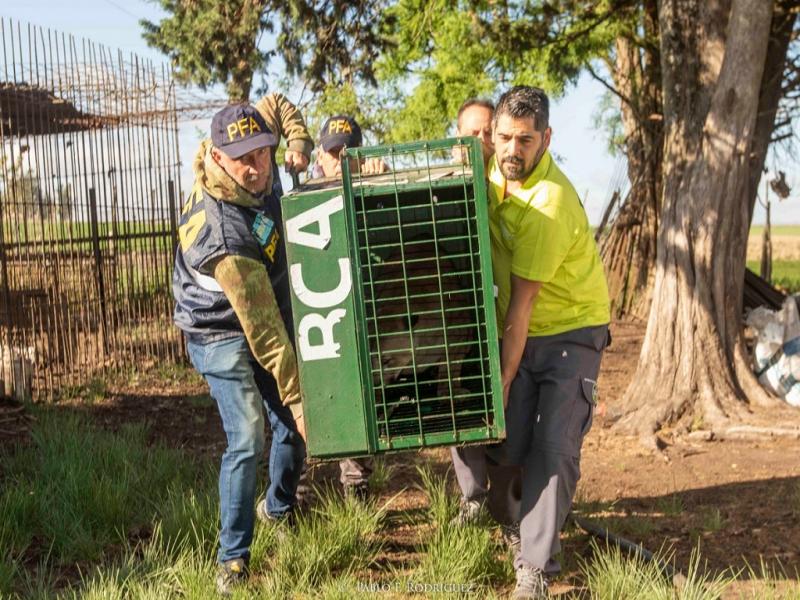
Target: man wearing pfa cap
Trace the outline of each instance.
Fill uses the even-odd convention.
[[[247,103],[225,106],[212,119],[211,139],[204,142],[194,163],[195,183],[180,217],[173,286],[176,303],[174,319],[186,336],[188,352],[193,365],[203,375],[219,408],[228,444],[222,459],[219,480],[221,521],[218,590],[229,594],[232,585],[245,579],[254,527],[257,465],[265,444],[264,413],[267,417],[273,434],[269,463],[270,485],[265,498],[258,506],[259,517],[283,520],[290,517],[296,502],[295,494],[305,455],[304,430],[296,357],[289,333],[292,329],[287,277],[280,219],[269,209],[278,203],[274,197],[272,155],[282,117],[273,113],[270,127],[260,111]]]
[[[346,148],[360,147],[363,141],[361,128],[354,118],[344,115],[331,116],[324,124],[320,132],[320,147],[317,154],[317,160],[312,173],[313,177],[341,177],[341,152]],[[360,171],[363,175],[384,173],[387,169],[386,165],[380,158],[369,158],[364,160],[360,166]],[[357,165],[353,164],[350,169],[354,172]]]

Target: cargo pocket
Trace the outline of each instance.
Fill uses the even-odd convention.
[[[580,432],[580,441],[588,433],[592,425],[594,412],[597,400],[597,384],[594,380],[586,378],[581,378],[581,384],[582,396],[588,405],[589,409],[584,423]]]

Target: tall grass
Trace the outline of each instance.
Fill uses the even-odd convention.
[[[125,426],[115,433],[96,429],[80,416],[60,413],[55,409],[33,410],[36,419],[29,444],[0,456],[5,469],[0,492],[0,556],[9,557],[0,570],[0,596],[44,597],[42,591],[51,585],[47,580],[69,565],[106,564],[135,540],[153,540],[156,547],[177,556],[187,547],[193,547],[198,556],[211,556],[216,534],[216,494],[210,468],[197,468],[182,452],[148,444],[145,427],[137,425]],[[30,569],[31,561],[39,562],[40,568]]]
[[[636,598],[646,598],[650,600],[718,600],[733,581],[733,576],[728,574],[707,575],[702,567],[699,552],[693,551],[686,574],[677,581],[669,581],[661,570],[660,562],[672,563],[670,553],[658,552],[654,561],[647,561],[640,556],[627,556],[617,547],[601,547],[592,541],[592,560],[581,559],[581,568],[590,598],[598,600],[628,600]]]
[[[196,599],[217,598],[214,581],[218,520],[216,465],[192,463],[183,452],[150,444],[144,427],[131,426],[114,433],[97,429],[83,418],[54,409],[32,410],[35,417],[31,443],[0,455],[4,469],[0,485],[0,599],[118,600]],[[330,487],[321,491],[315,509],[299,518],[295,529],[278,524],[258,524],[251,550],[252,579],[234,594],[233,598],[351,599],[425,597],[492,598],[512,586],[512,565],[490,522],[461,526],[454,525],[458,497],[444,477],[427,465],[419,469],[419,486],[428,501],[423,523],[414,522],[418,555],[402,565],[382,563],[387,511],[394,498],[382,505],[342,497]],[[729,595],[734,574],[708,574],[697,552],[693,553],[687,571],[677,587],[664,578],[657,564],[626,556],[619,549],[594,546],[590,558],[579,559],[584,597],[606,600],[640,599],[703,600]],[[800,600],[800,587],[785,574],[762,564],[759,572],[753,569],[743,578],[741,599]],[[659,559],[669,561],[669,553],[660,552]]]
[[[797,571],[787,574],[784,568],[780,565],[769,565],[762,559],[758,569],[749,566],[746,570],[747,590],[739,595],[740,598],[750,600],[800,600],[800,585],[798,581],[800,575]]]
[[[213,558],[198,551],[186,539],[174,540],[165,537],[161,528],[157,525],[149,541],[127,548],[121,559],[109,565],[98,567],[82,581],[82,585],[61,595],[66,600],[107,600],[193,598],[214,598],[216,594],[213,572]]]
[[[411,574],[410,581],[415,584],[447,584],[450,588],[462,589],[463,593],[452,592],[448,595],[471,597],[478,592],[482,597],[489,593],[490,584],[508,582],[512,577],[511,569],[501,547],[495,542],[490,529],[483,522],[475,525],[459,526],[453,521],[458,509],[458,496],[448,490],[447,479],[434,474],[430,467],[418,467],[421,483],[420,489],[427,495],[429,507],[430,532],[424,536],[420,562]]]
[[[259,595],[271,598],[292,597],[327,585],[330,593],[354,579],[355,574],[368,568],[374,561],[381,548],[380,533],[385,516],[385,506],[379,508],[375,501],[361,502],[352,497],[342,498],[332,487],[318,491],[318,503],[310,513],[299,517],[295,528],[282,532],[276,530],[284,525],[266,525],[261,527],[252,550],[252,564],[254,569],[267,571],[263,581],[258,587]]]

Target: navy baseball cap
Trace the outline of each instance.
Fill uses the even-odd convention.
[[[357,122],[351,117],[343,115],[337,115],[329,118],[323,125],[320,135],[320,145],[324,151],[328,152],[332,149],[343,146],[350,148],[361,146],[362,142],[362,134],[361,129]]]
[[[232,159],[238,159],[254,149],[277,145],[277,138],[269,128],[258,110],[250,104],[242,103],[226,106],[214,115],[211,125],[211,137],[213,145],[221,150]]]

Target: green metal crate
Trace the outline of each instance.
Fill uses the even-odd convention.
[[[389,451],[504,439],[505,433],[488,230],[486,186],[480,144],[476,138],[458,138],[431,142],[347,149],[342,180],[311,180],[282,199],[299,365],[310,456],[324,458],[355,456]],[[372,177],[351,173],[350,164],[369,157],[382,158],[391,172]],[[449,164],[456,146],[467,149],[467,160],[460,164]]]

